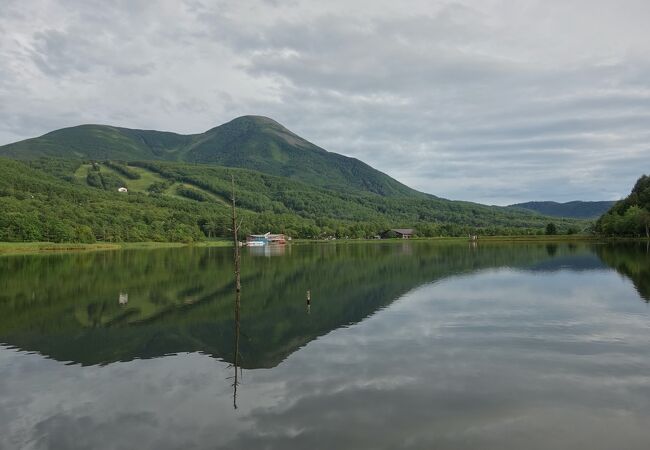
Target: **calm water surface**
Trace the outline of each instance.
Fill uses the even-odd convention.
[[[546,244],[436,244],[415,242],[365,245],[304,245],[271,252],[244,251],[239,335],[236,326],[230,249],[180,249],[0,257],[0,448],[67,449],[198,448],[349,449],[649,449],[650,443],[650,256],[646,245]]]

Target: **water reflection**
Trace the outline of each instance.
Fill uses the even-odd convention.
[[[622,275],[632,280],[637,291],[647,304],[650,302],[650,241],[643,243],[637,243],[615,244],[601,245],[594,248],[596,252],[602,261]]]
[[[551,252],[546,245],[432,245],[413,242],[407,244],[297,246],[285,257],[262,259],[243,253],[241,300],[233,299],[232,254],[226,249],[191,249],[100,254],[0,258],[0,341],[14,348],[0,347],[0,448],[133,448],[259,448],[281,449],[378,448],[533,448],[646,449],[650,412],[650,342],[647,305],[649,258],[646,245],[557,245]],[[120,306],[119,297],[128,293],[128,303]]]
[[[237,353],[231,351],[236,339],[229,333],[234,282],[229,249],[173,249],[160,251],[110,252],[90,254],[12,257],[0,258],[0,342],[60,360],[88,365],[155,357],[173,353],[199,351],[233,363]],[[610,266],[631,280],[644,301],[650,300],[650,267],[646,245],[527,244],[501,245],[482,243],[477,247],[408,242],[398,244],[295,246],[291,254],[277,258],[258,258],[244,252],[242,283],[247,287],[242,297],[241,321],[250,337],[240,344],[245,368],[273,367],[311,340],[332,330],[364,319],[418,286],[456,275],[505,266],[529,271],[592,270]],[[317,306],[307,299],[307,319],[304,314],[305,305],[294,300],[317,291],[320,295]]]
[[[266,245],[260,246],[246,247],[248,254],[252,256],[262,256],[266,257],[279,256],[283,256],[291,253],[292,245]]]
[[[546,248],[548,255],[552,257],[556,255],[557,254],[558,246],[556,243],[548,243],[547,245],[546,243]]]
[[[233,370],[232,380],[233,394],[233,408],[237,410],[237,391],[240,384],[240,380],[243,375],[243,369],[240,364],[240,359],[241,355],[239,350],[240,332],[240,306],[241,308],[240,292],[236,290],[234,305],[234,316],[233,320],[234,328],[234,341],[233,360],[231,367]]]

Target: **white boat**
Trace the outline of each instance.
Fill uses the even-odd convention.
[[[250,247],[255,247],[269,245],[282,245],[286,244],[286,238],[284,234],[272,234],[269,232],[259,235],[249,235],[246,241],[246,245]]]

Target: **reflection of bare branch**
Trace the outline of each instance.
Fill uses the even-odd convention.
[[[234,321],[235,325],[235,336],[234,357],[233,366],[234,370],[233,383],[233,405],[234,409],[237,409],[237,388],[240,383],[239,380],[239,374],[241,373],[242,369],[238,372],[239,360],[240,355],[239,350],[240,324],[240,292],[238,291],[236,292],[235,301]]]

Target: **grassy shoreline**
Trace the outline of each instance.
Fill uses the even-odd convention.
[[[542,235],[516,235],[514,236],[481,236],[478,240],[472,242],[536,242],[581,241],[608,241],[612,239],[595,236],[585,235],[556,235],[552,236]],[[468,237],[421,237],[423,238],[402,239],[398,238],[388,239],[344,239],[334,240],[312,239],[294,239],[292,243],[335,243],[339,242],[352,243],[392,243],[415,242],[470,242]],[[624,239],[627,240],[639,240],[637,239]]]
[[[158,242],[114,243],[62,243],[40,242],[0,242],[0,256],[7,255],[35,254],[48,253],[58,253],[81,252],[140,249],[176,248],[185,247],[228,247],[232,245],[230,241],[226,240],[212,240],[192,243]]]
[[[193,247],[201,248],[214,247],[232,247],[231,240],[221,239],[188,243],[166,242],[107,243],[94,243],[90,244],[76,243],[22,242],[0,242],[0,256],[11,255],[82,252],[117,250]],[[645,242],[646,238],[609,238],[587,235],[557,235],[553,236],[541,235],[523,235],[519,236],[490,236],[480,237],[477,242],[522,242]],[[439,242],[443,243],[460,242],[469,242],[466,237],[434,237],[432,238],[416,238],[408,240],[398,239],[350,239],[330,240],[308,239],[293,239],[292,244],[334,244],[338,243],[355,244],[367,244],[417,242]]]

